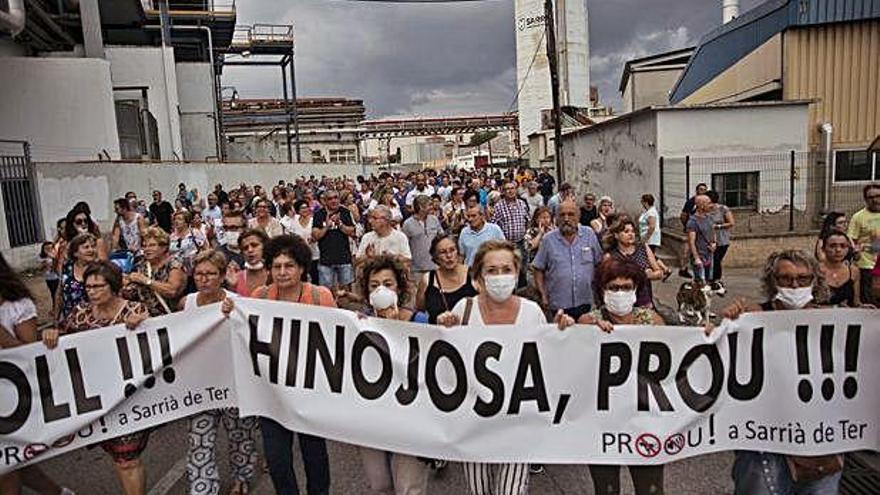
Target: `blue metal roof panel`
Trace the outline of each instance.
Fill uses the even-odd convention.
[[[691,59],[671,93],[670,101],[674,104],[680,102],[777,34],[792,26],[802,26],[880,18],[880,0],[769,0],[728,23],[717,28],[704,36]]]

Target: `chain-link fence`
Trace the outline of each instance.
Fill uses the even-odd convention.
[[[823,153],[793,152],[788,153],[741,156],[707,157],[661,157],[660,162],[660,204],[664,228],[681,229],[680,214],[687,200],[693,196],[698,185],[702,184],[719,193],[719,202],[731,208],[736,220],[735,233],[768,234],[790,232],[802,233],[819,229],[823,215],[831,211],[840,211],[850,215],[862,207],[862,182],[833,181]]]

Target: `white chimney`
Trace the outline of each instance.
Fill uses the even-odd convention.
[[[739,13],[739,0],[722,0],[722,7],[723,25],[738,17]]]

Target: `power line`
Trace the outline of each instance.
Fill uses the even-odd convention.
[[[511,111],[518,100],[519,95],[523,89],[531,72],[534,63],[539,53],[540,53],[541,45],[544,40],[546,36],[547,32],[546,27],[542,32],[541,38],[536,45],[536,49],[532,56],[531,60],[525,73],[523,79],[512,100],[508,108],[507,112]]]

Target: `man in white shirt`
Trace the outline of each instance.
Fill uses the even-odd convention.
[[[444,204],[448,202],[452,191],[452,187],[448,176],[444,175],[441,178],[441,185],[437,189],[437,194],[439,194],[441,198],[441,202]]]
[[[522,199],[526,202],[529,208],[529,214],[530,218],[534,215],[535,211],[540,207],[544,206],[544,197],[540,194],[537,182],[531,181],[527,185],[527,190],[521,195]]]
[[[423,195],[430,196],[434,194],[435,192],[433,187],[427,184],[427,180],[425,175],[421,173],[416,175],[415,182],[416,186],[408,192],[405,198],[405,206],[409,209],[411,214],[413,201],[415,197]]]
[[[368,217],[372,230],[363,236],[357,249],[355,264],[361,266],[368,258],[383,254],[388,254],[396,256],[409,263],[412,257],[407,236],[399,230],[392,228],[392,212],[386,205],[378,205],[369,212]]]
[[[222,219],[222,211],[218,204],[218,197],[213,191],[207,195],[207,207],[201,212],[203,220],[207,223],[213,225]]]

